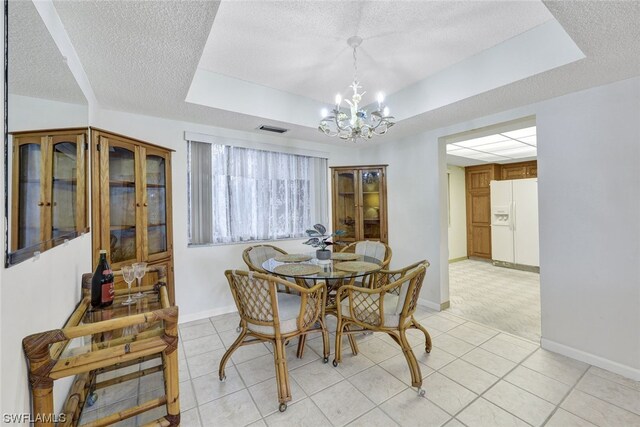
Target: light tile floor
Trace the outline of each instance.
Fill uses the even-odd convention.
[[[540,297],[540,287],[539,274],[530,272],[494,266],[489,262],[473,260],[465,260],[449,264],[450,307],[447,311],[454,314],[536,342],[540,342],[541,328]]]
[[[640,383],[592,366],[543,350],[536,344],[448,313],[437,313],[420,308],[415,317],[431,331],[434,347],[430,355],[424,352],[424,337],[417,331],[411,331],[408,338],[420,363],[427,396],[420,398],[409,383],[410,377],[406,362],[398,346],[389,338],[380,334],[358,336],[361,354],[353,357],[346,342],[342,365],[336,368],[321,361],[322,342],[319,338],[309,339],[303,360],[295,357],[295,342],[287,347],[291,387],[293,399],[284,413],[278,412],[274,367],[270,345],[258,344],[239,348],[227,365],[227,382],[219,383],[217,371],[219,360],[236,335],[237,314],[230,314],[180,325],[180,394],[183,426],[394,426],[454,426],[484,427],[544,425],[557,427],[574,426],[640,426]],[[159,373],[104,390],[95,406],[85,409],[82,422],[87,422],[112,410],[147,400],[162,393],[163,383]],[[164,415],[164,408],[158,408],[119,425],[139,425]]]

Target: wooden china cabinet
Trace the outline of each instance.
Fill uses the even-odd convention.
[[[170,301],[174,304],[172,212],[171,173],[171,150],[138,140],[99,129],[92,128],[92,185],[93,265],[95,269],[100,249],[106,249],[113,270],[120,270],[123,265],[129,265],[136,262],[146,262],[150,265],[164,264],[168,266],[167,278]],[[145,285],[154,283],[157,278],[149,275],[144,280]],[[116,283],[116,288],[127,287],[120,276]]]
[[[11,251],[30,250],[38,250],[43,251],[50,248],[63,239],[72,238],[86,230],[87,225],[86,150],[87,128],[73,128],[38,131],[12,132],[11,229]]]
[[[333,231],[343,230],[346,234],[338,239],[347,244],[355,241],[370,240],[388,243],[387,226],[386,171],[386,165],[372,165],[370,166],[350,166],[332,167],[332,211]],[[335,249],[341,249],[340,245]]]

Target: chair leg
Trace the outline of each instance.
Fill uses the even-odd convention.
[[[353,334],[347,334],[347,335],[353,355],[357,355],[359,353],[359,349],[355,338]],[[350,328],[349,325],[345,325],[345,330],[349,332]]]
[[[292,399],[291,394],[288,373],[285,348],[283,340],[276,340],[275,343],[274,359],[276,371],[276,378],[278,390],[278,399],[280,404],[279,408],[280,412],[284,412],[287,407],[287,402]]]
[[[399,332],[399,340],[403,353],[404,354],[410,369],[412,385],[414,387],[418,387],[418,391],[421,396],[425,394],[421,388],[422,384],[422,380],[421,371],[416,358],[406,337],[405,330],[401,329]]]
[[[219,377],[220,381],[224,381],[226,379],[225,368],[226,364],[228,360],[236,349],[239,348],[244,339],[246,335],[246,329],[243,328],[240,334],[234,342],[225,353],[222,358],[220,362],[219,369]]]
[[[321,330],[323,341],[323,362],[326,363],[328,362],[329,358],[330,351],[329,334],[327,330],[326,326],[323,321],[320,322],[321,326],[322,330]]]
[[[297,358],[303,358],[304,351],[306,340],[306,334],[304,334],[299,336],[298,341],[297,354]]]
[[[412,317],[412,324],[418,329],[422,331],[425,337],[425,351],[430,354],[432,347],[432,341],[430,335],[426,329],[421,325],[420,325],[416,319]]]
[[[333,366],[336,368],[341,361],[341,348],[342,340],[343,324],[339,318],[336,328],[335,349],[334,348],[335,353],[334,355]]]

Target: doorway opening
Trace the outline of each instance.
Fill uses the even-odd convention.
[[[450,313],[539,343],[541,332],[539,263],[537,142],[535,117],[516,121],[451,136],[445,139],[447,152],[449,274],[449,289]]]

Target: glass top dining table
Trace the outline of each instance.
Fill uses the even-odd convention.
[[[339,259],[325,260],[319,260],[315,257],[315,253],[310,254],[299,254],[301,259],[306,255],[309,259],[302,261],[297,261],[289,262],[276,260],[278,257],[269,259],[262,264],[262,268],[269,273],[285,278],[300,279],[305,279],[314,281],[321,280],[339,280],[345,282],[349,282],[354,279],[372,274],[378,271],[382,268],[382,262],[375,258],[362,255],[357,256],[353,255],[354,259],[350,260]],[[313,266],[316,268],[308,268],[300,267],[296,269],[296,266]],[[289,270],[281,267],[285,265],[292,266]],[[290,254],[295,257],[298,254]]]

